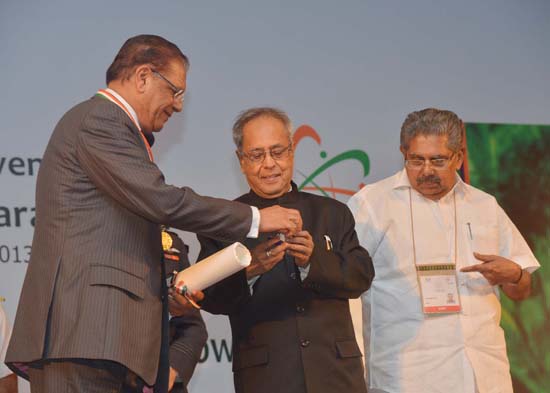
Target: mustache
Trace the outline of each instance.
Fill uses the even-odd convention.
[[[441,183],[441,179],[438,176],[434,175],[429,175],[425,176],[422,176],[417,178],[417,184],[420,185],[426,183],[432,183],[439,184]]]

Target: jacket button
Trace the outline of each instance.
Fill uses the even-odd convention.
[[[296,312],[301,313],[302,313],[306,310],[305,309],[303,306],[299,305],[297,306],[296,307]]]
[[[310,341],[306,339],[301,341],[301,346],[305,348],[306,346],[307,348],[310,344]]]

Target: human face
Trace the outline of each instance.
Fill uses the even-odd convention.
[[[269,151],[281,151],[291,144],[288,132],[280,120],[266,116],[261,116],[246,123],[243,129],[242,154],[238,154],[242,173],[244,174],[251,189],[262,198],[271,199],[279,197],[289,191],[293,172],[293,154],[291,145],[287,153],[283,154],[276,161]],[[253,162],[246,157],[265,150],[265,158],[259,162]]]
[[[401,148],[405,160],[417,159],[420,160],[425,160],[423,165],[419,168],[413,168],[405,166],[408,178],[413,188],[426,198],[433,200],[438,200],[449,192],[456,182],[456,172],[462,164],[463,158],[462,152],[453,153],[447,146],[448,137],[435,135],[419,135],[411,140],[407,151]],[[434,166],[430,160],[436,160],[439,159],[449,159],[446,165],[439,167]]]
[[[186,85],[186,73],[184,65],[179,61],[172,61],[161,74],[158,70],[150,69],[149,84],[145,100],[144,113],[139,118],[141,124],[145,131],[156,132],[160,131],[164,125],[174,112],[180,112],[183,107],[182,93],[175,95],[175,91],[185,91]]]

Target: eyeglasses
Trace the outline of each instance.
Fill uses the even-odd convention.
[[[413,169],[420,169],[425,166],[428,161],[432,167],[436,169],[446,169],[449,167],[450,163],[454,157],[454,153],[449,157],[440,157],[424,159],[425,158],[420,158],[406,159],[405,164],[408,168]]]
[[[284,147],[278,146],[273,147],[268,150],[260,149],[253,150],[247,153],[239,152],[240,156],[245,158],[252,163],[256,164],[261,163],[265,160],[268,152],[274,161],[281,161],[287,159],[292,151],[292,143]]]
[[[152,73],[160,78],[166,82],[167,82],[170,88],[173,92],[173,98],[174,100],[183,101],[185,92],[184,90],[177,87],[164,76],[159,72],[155,70],[152,70]]]

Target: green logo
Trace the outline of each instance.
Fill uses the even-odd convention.
[[[357,189],[351,189],[334,186],[334,180],[331,174],[327,172],[331,185],[325,186],[318,184],[315,180],[329,169],[342,162],[352,160],[359,162],[362,173],[362,178],[366,177],[369,173],[370,167],[370,161],[367,153],[362,150],[355,149],[345,151],[331,158],[327,158],[327,154],[323,149],[320,153],[320,157],[326,161],[307,175],[298,170],[296,171],[305,178],[298,186],[298,190],[306,190],[317,191],[328,197],[336,198],[336,194],[351,196],[357,192],[364,184],[360,183]],[[321,138],[314,128],[308,125],[299,126],[293,136],[293,143],[296,149],[300,142],[305,138],[311,138],[321,147]]]

